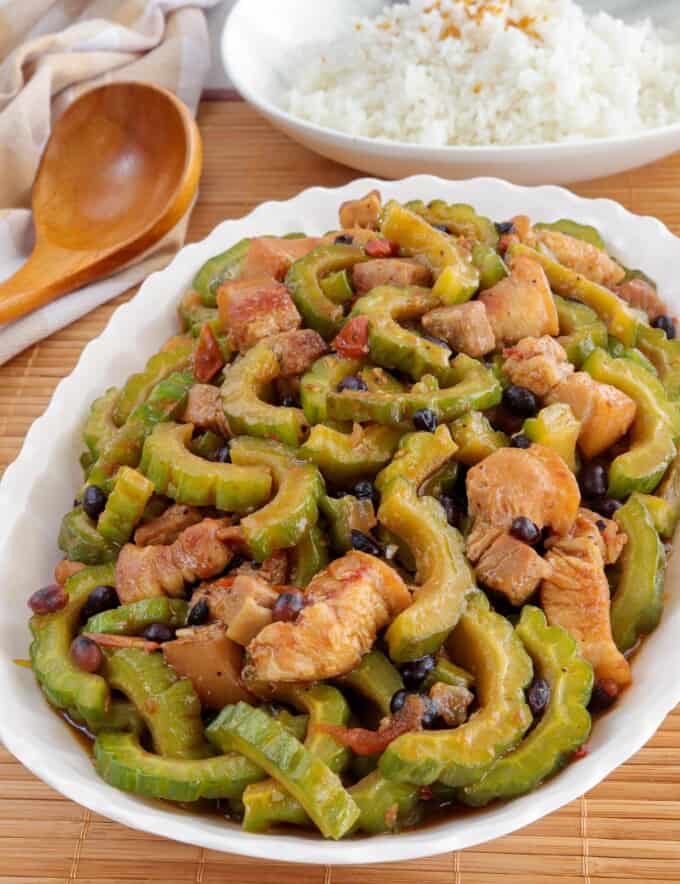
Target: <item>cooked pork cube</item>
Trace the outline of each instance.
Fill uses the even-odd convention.
[[[377,287],[387,285],[398,287],[419,286],[429,286],[432,281],[431,271],[424,265],[414,260],[394,258],[384,258],[356,264],[353,270],[353,283],[356,294],[360,296]]]
[[[504,351],[503,371],[513,384],[527,388],[537,396],[544,397],[558,384],[574,372],[574,368],[568,361],[566,351],[553,337],[544,336],[539,338],[529,337],[525,338],[512,347]]]
[[[269,277],[261,277],[256,279],[232,281],[220,286],[217,297],[221,325],[228,333],[230,343],[241,352],[245,352],[262,339],[279,333],[298,329],[301,324],[301,318],[286,287]]]
[[[424,316],[422,322],[425,329],[431,334],[446,341],[455,351],[465,353],[471,357],[478,358],[494,350],[495,346],[495,336],[484,305],[479,301],[470,301],[464,304],[443,307],[435,309]]]
[[[513,344],[528,336],[557,335],[559,331],[558,317],[548,281],[541,266],[530,258],[523,256],[516,256],[511,263],[511,275],[505,278],[479,296],[479,301],[485,305],[489,321],[497,341],[507,344]]]

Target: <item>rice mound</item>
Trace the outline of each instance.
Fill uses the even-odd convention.
[[[574,0],[412,0],[388,7],[375,19],[354,19],[350,31],[328,45],[310,47],[292,66],[290,87],[283,97],[283,107],[297,117],[350,134],[432,146],[455,145],[509,145],[575,141],[621,135],[680,122],[680,36],[660,31],[648,20],[631,25],[604,13],[588,16]]]

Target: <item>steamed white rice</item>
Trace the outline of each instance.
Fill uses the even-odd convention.
[[[630,134],[646,129],[680,122],[680,36],[658,31],[648,20],[631,25],[603,13],[589,17],[573,0],[413,0],[386,8],[378,18],[352,21],[351,30],[334,42],[303,53],[304,59],[292,68],[291,87],[284,97],[284,107],[295,116],[350,134],[427,145],[504,145],[570,141]]]

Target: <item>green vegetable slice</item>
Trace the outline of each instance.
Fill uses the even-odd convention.
[[[139,522],[154,491],[154,484],[141,473],[129,467],[123,466],[118,471],[113,489],[107,500],[105,508],[98,520],[97,531],[110,542],[121,545],[129,540],[137,523]]]
[[[135,409],[144,403],[155,386],[174,372],[183,371],[189,364],[195,350],[195,341],[191,340],[181,341],[171,349],[163,351],[152,356],[147,363],[145,369],[141,372],[133,375],[128,379],[117,400],[113,413],[113,419],[116,425],[120,427],[125,423]]]
[[[360,360],[348,359],[331,354],[318,359],[309,371],[302,376],[301,383],[301,403],[304,414],[310,425],[321,424],[328,419],[327,400],[329,393],[336,391],[339,383],[346,377],[356,374],[364,363]]]
[[[238,278],[247,257],[251,241],[247,238],[240,241],[224,252],[208,260],[197,273],[192,283],[193,289],[200,294],[203,304],[207,307],[215,307],[218,288],[225,282]]]
[[[88,633],[124,635],[139,635],[149,626],[154,623],[160,623],[175,628],[185,627],[189,604],[182,599],[170,599],[166,595],[142,600],[99,613],[89,618],[82,630]]]
[[[291,575],[289,580],[293,586],[305,588],[314,576],[328,564],[328,542],[324,533],[316,523],[311,527],[294,548],[290,552]]]
[[[96,460],[103,449],[111,441],[117,430],[113,417],[120,392],[117,387],[110,387],[103,395],[93,401],[83,429],[83,439],[93,459]]]
[[[85,513],[82,506],[78,506],[63,517],[60,528],[58,539],[58,546],[65,554],[69,561],[80,562],[87,565],[96,565],[103,564],[116,560],[120,546],[104,538],[97,529],[95,524]]]
[[[378,425],[369,425],[347,434],[324,425],[317,425],[312,427],[309,437],[299,450],[299,454],[318,466],[325,478],[330,482],[339,486],[351,486],[361,479],[372,477],[390,462],[402,435],[402,428]]]

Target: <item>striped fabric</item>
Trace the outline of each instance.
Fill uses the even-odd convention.
[[[151,81],[173,91],[195,112],[210,60],[210,47],[203,9],[216,4],[217,0],[13,0],[0,6],[0,280],[9,277],[24,261],[31,249],[32,233],[30,206],[31,185],[43,150],[50,133],[52,120],[81,93],[99,84],[122,80]],[[0,327],[0,364],[34,342],[56,331],[101,303],[121,293],[167,263],[184,240],[189,214],[161,242],[114,276],[65,297],[12,324]]]

